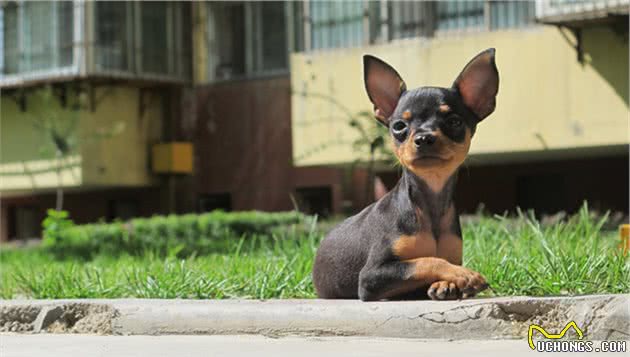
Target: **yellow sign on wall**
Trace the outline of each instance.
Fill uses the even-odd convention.
[[[171,142],[169,143],[163,143],[155,144],[152,149],[152,164],[153,172],[160,173],[189,174],[193,172],[193,144],[189,142]]]

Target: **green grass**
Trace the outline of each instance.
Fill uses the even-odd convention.
[[[314,255],[322,234],[315,226],[304,229],[291,228],[285,232],[240,239],[236,237],[227,244],[227,248],[212,254],[179,258],[176,251],[166,256],[149,252],[139,256],[123,254],[114,256],[101,254],[89,260],[80,260],[69,257],[61,258],[42,247],[23,249],[3,249],[0,253],[0,297],[5,298],[25,297],[40,298],[117,298],[121,297],[217,299],[228,298],[315,298],[310,275]],[[480,272],[488,279],[494,291],[485,292],[484,296],[501,295],[568,295],[602,293],[628,293],[630,289],[630,262],[619,253],[617,232],[601,232],[602,220],[594,220],[584,208],[579,214],[564,222],[543,226],[535,220],[525,216],[515,219],[496,217],[484,217],[473,223],[464,223],[464,265]]]
[[[498,295],[570,295],[608,293],[630,293],[630,259],[622,254],[618,246],[620,241],[617,231],[602,232],[601,227],[605,224],[606,217],[597,220],[589,216],[588,210],[584,207],[581,212],[566,221],[547,226],[543,226],[533,218],[521,216],[518,220],[510,220],[500,217],[481,219],[479,223],[466,225],[464,229],[464,265],[482,273]]]
[[[23,295],[36,298],[116,298],[120,297],[217,299],[228,298],[305,298],[314,296],[310,275],[315,247],[320,235],[301,234],[299,240],[292,237],[267,237],[236,240],[232,250],[228,253],[193,256],[181,259],[174,255],[163,257],[149,252],[142,256],[123,255],[117,256],[101,255],[88,262],[55,259],[53,255],[41,249],[13,250],[0,252],[0,261],[2,267],[0,297],[7,298]]]

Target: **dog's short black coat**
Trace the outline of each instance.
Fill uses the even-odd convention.
[[[373,56],[364,56],[364,77],[367,93],[374,106],[376,119],[388,127],[392,138],[394,151],[402,165],[402,176],[395,188],[381,199],[345,221],[331,231],[321,243],[314,263],[313,280],[318,296],[324,298],[358,298],[365,300],[420,298],[451,299],[473,296],[488,286],[484,278],[479,274],[461,266],[462,247],[460,223],[453,200],[458,168],[465,158],[478,123],[494,111],[499,81],[494,49],[488,49],[475,57],[465,66],[451,88],[425,87],[409,90],[397,72],[383,61]]]

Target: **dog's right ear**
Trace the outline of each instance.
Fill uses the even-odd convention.
[[[380,59],[370,55],[364,55],[363,59],[364,67],[364,78],[365,86],[369,99],[374,105],[375,115],[379,122],[388,127],[390,117],[396,108],[399,98],[406,89],[406,85],[398,73],[389,65]]]

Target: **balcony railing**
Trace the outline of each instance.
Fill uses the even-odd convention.
[[[625,17],[626,23],[630,5],[630,0],[538,0],[536,4],[536,16],[538,21],[542,23],[575,26],[596,23],[603,23]]]

